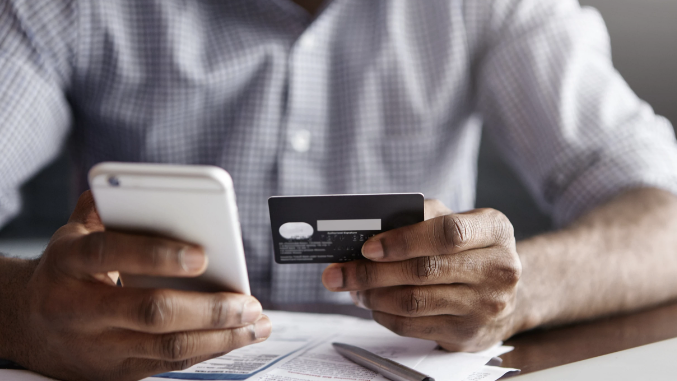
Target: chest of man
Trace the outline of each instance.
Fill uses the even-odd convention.
[[[457,140],[473,110],[472,74],[473,54],[469,49],[466,24],[454,19],[454,2],[444,2],[420,12],[415,3],[334,1],[315,19],[286,1],[181,2],[177,1],[103,2],[94,11],[91,34],[83,41],[73,94],[76,113],[76,134],[86,147],[86,156],[93,160],[128,160],[214,164],[234,169],[242,159],[270,169],[280,166],[291,175],[297,170],[311,176],[331,172],[333,167],[368,170],[361,163],[378,163],[376,171],[408,171],[432,165],[425,158],[439,159],[440,152]],[[339,179],[357,188],[388,191],[364,179]],[[305,193],[321,189],[279,189],[283,193]],[[115,18],[124,13],[134,17]]]

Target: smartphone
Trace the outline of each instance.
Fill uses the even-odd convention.
[[[228,291],[250,295],[250,290],[233,183],[229,174],[219,167],[209,166],[105,162],[94,166],[89,173],[89,184],[101,219],[106,229],[159,235],[198,245],[203,248],[208,258],[208,266],[204,274],[196,278],[159,277],[122,274],[122,281],[125,287],[158,288],[172,288],[181,290],[211,292]]]

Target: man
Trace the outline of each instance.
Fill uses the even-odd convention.
[[[60,1],[0,0],[0,218],[6,220],[18,209],[18,185],[53,157],[70,133],[82,180],[92,164],[106,160],[212,164],[224,167],[234,176],[253,295],[265,303],[310,302],[353,302],[372,311],[375,320],[399,334],[434,340],[448,350],[479,350],[520,331],[643,308],[677,297],[677,198],[677,152],[671,126],[635,96],[611,65],[607,35],[600,15],[569,0],[327,1],[249,0],[218,1],[138,0],[64,0]],[[133,379],[182,367],[265,339],[272,329],[257,299],[227,293],[207,294],[162,290],[138,290],[115,287],[108,272],[195,277],[207,264],[199,248],[159,238],[104,231],[88,193],[83,194],[68,224],[57,231],[41,258],[35,261],[0,259],[0,356],[42,373],[64,379]],[[328,266],[273,264],[265,199],[270,195],[385,192],[423,192],[428,198],[425,222],[379,235],[363,245],[364,260]],[[494,210],[473,210],[475,163],[481,124],[490,134],[561,229],[517,243],[506,217]]]

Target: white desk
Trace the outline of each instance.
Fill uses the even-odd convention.
[[[515,381],[568,381],[573,380],[582,381],[605,380],[628,381],[643,380],[660,381],[677,380],[677,338],[676,338],[598,357],[537,372],[514,378]]]

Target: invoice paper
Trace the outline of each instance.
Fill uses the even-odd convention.
[[[266,342],[235,350],[224,356],[203,362],[183,371],[167,373],[144,380],[147,381],[165,381],[169,379],[196,380],[296,381],[386,381],[383,376],[345,359],[332,348],[331,342],[342,342],[360,347],[433,376],[438,381],[463,381],[484,366],[493,357],[511,350],[512,348],[499,345],[479,353],[452,353],[434,349],[438,346],[431,341],[399,336],[373,321],[346,316],[266,311],[273,325],[273,332]],[[489,378],[480,378],[484,381]]]

